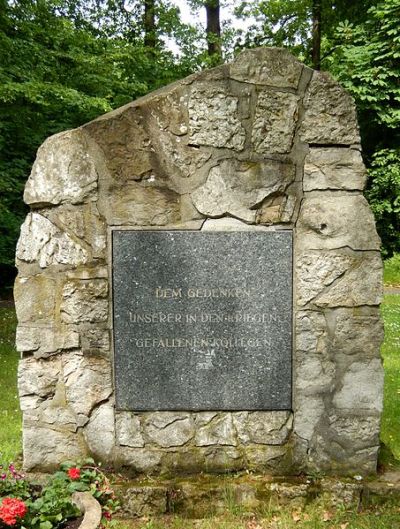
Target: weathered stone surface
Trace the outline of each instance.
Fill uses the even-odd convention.
[[[194,432],[192,420],[188,414],[176,414],[168,412],[155,412],[146,419],[144,425],[146,434],[150,442],[162,447],[170,447],[181,446],[187,443],[193,436]]]
[[[139,448],[144,447],[145,443],[143,438],[140,420],[139,416],[134,415],[130,412],[122,412],[120,411],[116,413],[116,441],[122,446],[135,447]]]
[[[340,148],[311,148],[309,154],[306,156],[304,168],[304,177],[303,186],[305,191],[336,189],[357,190],[363,190],[366,179],[366,172],[360,151],[354,149]]]
[[[25,189],[24,198],[25,203],[33,205],[45,205],[49,204],[57,205],[63,202],[79,203],[92,196],[97,187],[97,173],[94,161],[89,153],[89,146],[85,134],[79,129],[60,133],[47,139],[39,149],[33,168]]]
[[[297,88],[303,68],[303,65],[299,62],[286,50],[278,48],[259,48],[254,50],[244,50],[235,60],[230,66],[230,77],[238,81],[254,84],[271,86],[279,88]]]
[[[329,418],[329,422],[332,428],[332,438],[341,444],[346,444],[356,450],[379,446],[380,419],[378,416],[358,417],[354,415],[349,416],[331,415]]]
[[[71,498],[72,502],[80,509],[81,513],[84,513],[84,517],[80,526],[79,525],[80,529],[97,529],[101,522],[102,514],[102,508],[100,504],[94,497],[91,492],[85,491],[87,492],[74,492]]]
[[[132,448],[124,446],[115,448],[115,462],[117,466],[129,467],[130,471],[135,471],[141,473],[151,474],[156,472],[160,469],[162,458],[162,454],[161,450],[152,450],[145,448]]]
[[[56,281],[52,278],[40,274],[33,276],[17,276],[14,287],[15,307],[19,324],[28,324],[32,323],[45,325],[54,318],[55,311],[56,289]]]
[[[344,274],[350,267],[355,262],[355,258],[342,252],[318,252],[314,251],[301,254],[297,257],[296,262],[297,290],[297,302],[299,306],[304,306],[312,300],[328,286]]]
[[[21,232],[17,247],[16,255],[19,260],[31,263],[37,262],[40,268],[45,268],[51,265],[63,264],[76,266],[87,262],[89,257],[86,249],[76,242],[67,234],[62,232],[45,217],[37,213],[29,213],[21,228]]]
[[[60,206],[56,209],[42,210],[46,217],[63,232],[67,233],[73,240],[80,239],[86,242],[91,248],[91,253],[94,258],[104,258],[106,249],[106,224],[99,214],[96,204],[92,202],[84,205],[75,205],[65,204]]]
[[[383,371],[381,359],[373,359],[368,362],[356,362],[350,365],[343,377],[341,388],[335,395],[333,399],[333,404],[340,410],[348,410],[355,409],[360,411],[365,410],[378,414],[382,411],[383,379]]]
[[[111,225],[138,225],[144,226],[148,225],[161,226],[169,224],[174,224],[180,220],[180,202],[179,195],[170,190],[151,186],[145,187],[135,182],[132,182],[113,190],[112,198],[102,205],[103,212],[107,219],[107,223]]]
[[[328,326],[326,320],[325,315],[318,311],[298,311],[296,315],[295,329],[296,341],[295,347],[298,352],[323,354],[327,349],[327,342],[328,338],[327,331]],[[297,355],[298,361],[301,361],[304,355]]]
[[[66,391],[66,397],[68,403],[77,415],[80,423],[85,424],[93,408],[101,402],[109,398],[112,393],[111,371],[111,367],[108,361],[99,357],[93,358],[84,357],[81,353],[67,353],[62,357],[63,367],[63,374]]]
[[[365,252],[362,258],[357,260],[353,268],[350,269],[325,292],[324,292],[313,302],[317,305],[323,307],[346,306],[379,305],[383,298],[383,294],[382,275],[383,271],[381,258],[379,253],[369,252]]]
[[[108,316],[108,284],[107,280],[101,279],[94,279],[92,280],[71,280],[67,281],[63,288],[61,311],[61,318],[63,322],[68,323],[91,322],[103,322],[107,320]]]
[[[205,466],[206,470],[211,470],[214,472],[225,472],[231,470],[239,470],[243,468],[244,464],[240,451],[232,446],[210,446],[204,449]]]
[[[207,84],[198,85],[191,92],[190,99],[188,105],[190,143],[194,145],[205,145],[242,151],[244,147],[245,139],[245,131],[238,117],[238,98],[232,95],[227,95],[223,87],[215,86]]]
[[[246,444],[253,443],[257,444],[274,445],[284,444],[287,440],[292,426],[292,417],[290,412],[245,412],[233,414],[233,423],[237,431],[239,442]]]
[[[380,345],[383,340],[383,324],[378,309],[372,309],[361,313],[359,309],[336,309],[330,317],[333,324],[333,331],[332,348],[338,353],[349,355],[355,355],[357,354],[366,358],[377,356]]]
[[[252,142],[256,152],[262,154],[285,153],[290,152],[292,146],[298,111],[298,96],[288,92],[277,92],[263,91],[258,96],[252,133]]]
[[[218,219],[207,219],[203,224],[201,228],[202,231],[262,231],[267,231],[268,228],[261,226],[246,223],[237,219],[229,217],[225,217]]]
[[[95,457],[105,461],[110,460],[113,450],[115,442],[114,413],[114,406],[108,402],[96,408],[91,415],[88,423],[84,429],[84,436],[89,450]]]
[[[250,469],[260,469],[267,470],[272,473],[280,473],[284,467],[282,464],[282,459],[287,455],[288,448],[284,446],[267,446],[257,445],[247,449],[246,452],[246,466]]]
[[[41,360],[39,361],[31,357],[20,360],[18,371],[18,386],[20,398],[28,397],[33,395],[42,398],[54,395],[61,371],[61,364],[59,359],[52,359],[47,361]]]
[[[313,439],[315,431],[316,430],[321,419],[326,414],[323,398],[322,396],[307,396],[300,393],[296,397],[294,413],[294,431],[300,438],[309,442]]]
[[[204,426],[199,428],[196,433],[195,442],[196,446],[225,445],[237,446],[238,443],[234,426],[231,414],[222,414],[214,419]]]
[[[81,347],[84,354],[89,353],[100,353],[109,354],[111,345],[110,344],[110,338],[108,329],[101,329],[97,327],[89,328],[84,330],[81,335]]]
[[[313,144],[342,144],[347,145],[359,143],[360,139],[357,123],[355,104],[350,95],[325,72],[314,72],[312,79],[304,100],[305,114],[300,131],[300,138],[305,142]]]
[[[380,246],[380,240],[376,232],[374,219],[366,200],[362,195],[345,194],[333,195],[329,194],[323,197],[312,197],[304,199],[300,213],[298,224],[298,246],[302,249],[331,249],[349,247],[355,250],[378,250]]]
[[[23,433],[24,469],[28,471],[39,469],[43,471],[52,471],[58,468],[61,461],[71,460],[76,461],[84,459],[87,453],[84,441],[80,435],[63,430],[58,431],[51,428],[46,428],[33,423],[31,424],[24,424]]]
[[[192,199],[195,206],[202,214],[212,217],[216,217],[228,213],[245,221],[254,222],[257,213],[254,207],[270,195],[284,189],[294,179],[295,173],[294,168],[291,164],[269,161],[264,163],[252,162],[241,162],[227,159],[211,169],[206,182],[192,193]]]
[[[19,352],[34,352],[35,358],[44,358],[58,352],[64,350],[77,349],[80,344],[80,338],[79,333],[65,326],[60,326],[59,328],[27,327],[19,326],[16,333],[16,347]]]

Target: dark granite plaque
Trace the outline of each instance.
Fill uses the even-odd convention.
[[[288,231],[255,232],[113,231],[113,296],[116,404],[118,409],[135,410],[286,410],[291,408],[292,292],[292,233]]]

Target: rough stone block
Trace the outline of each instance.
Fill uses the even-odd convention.
[[[91,280],[70,280],[66,282],[63,288],[63,297],[61,307],[61,318],[64,323],[98,322],[105,322],[108,317],[108,282],[104,279],[95,279]]]
[[[303,185],[304,191],[337,189],[346,190],[363,190],[366,179],[366,172],[360,151],[353,149],[333,148],[311,148],[305,160]]]
[[[232,414],[234,424],[238,434],[238,439],[241,443],[248,444],[252,443],[270,445],[280,445],[286,442],[290,433],[292,425],[292,416],[290,412],[274,411],[276,412],[244,412]]]
[[[117,411],[116,416],[116,438],[119,445],[135,448],[142,448],[145,444],[142,433],[141,424],[139,416],[135,415],[131,412],[125,412]]]
[[[374,218],[366,200],[362,195],[344,194],[328,194],[323,197],[305,197],[300,212],[297,231],[297,245],[299,249],[331,249],[347,247],[357,250],[380,250],[380,240],[376,232]]]
[[[49,427],[44,427],[33,423],[31,424],[24,424],[23,435],[24,469],[28,471],[32,471],[36,469],[43,471],[53,471],[59,467],[60,462],[68,460],[76,461],[84,459],[87,455],[87,450],[83,439],[80,434],[68,432],[67,430],[55,430]]]
[[[109,398],[112,393],[111,368],[109,361],[98,357],[88,357],[84,356],[80,353],[67,353],[62,356],[63,371],[63,375],[66,391],[67,402],[77,415],[79,419],[79,425],[86,424],[91,412],[96,405]]]
[[[295,178],[295,169],[293,165],[274,161],[260,162],[247,162],[231,160],[223,160],[221,163],[211,169],[206,182],[192,193],[192,199],[195,206],[202,214],[214,217],[220,216],[227,213],[249,222],[254,222],[257,214],[255,207],[267,197],[278,191],[282,191]]]
[[[67,234],[62,232],[52,223],[45,217],[37,213],[29,213],[21,228],[21,233],[17,246],[16,255],[19,260],[30,263],[37,263],[41,269],[53,265],[71,265],[76,266],[84,264],[88,261],[89,257],[87,250],[82,246],[76,242]]]
[[[84,436],[89,450],[92,455],[101,460],[106,462],[110,461],[115,443],[114,412],[114,406],[108,402],[97,407],[91,415],[89,420],[84,429]]]
[[[231,149],[238,151],[243,151],[245,140],[245,130],[238,118],[238,98],[232,95],[227,95],[224,89],[217,86],[213,86],[208,84],[198,85],[192,90],[188,106],[190,143],[194,145],[207,145],[215,147]]]
[[[156,412],[149,415],[144,422],[144,428],[145,434],[150,442],[165,448],[185,445],[194,435],[193,423],[189,414],[185,414],[165,412]]]
[[[271,86],[279,88],[292,88],[297,89],[302,71],[304,66],[299,62],[287,51],[280,48],[260,48],[253,50],[246,50],[239,54],[230,66],[230,77],[238,81],[253,84]]]
[[[86,136],[80,129],[60,133],[47,139],[39,149],[33,168],[25,189],[24,198],[25,203],[32,205],[57,205],[63,202],[69,202],[76,204],[93,197],[97,186],[97,173],[94,161],[89,152],[89,147]]]
[[[44,398],[54,395],[56,390],[56,386],[59,380],[61,371],[61,364],[59,359],[43,360],[37,360],[32,357],[31,357],[20,360],[18,369],[18,386],[20,398],[33,395]]]
[[[56,281],[52,278],[40,274],[29,277],[17,276],[14,287],[14,295],[17,317],[19,324],[24,324],[33,322],[36,324],[43,324],[45,325],[55,317],[55,299],[57,290]]]
[[[224,445],[237,446],[238,443],[237,438],[237,433],[234,426],[231,414],[219,414],[216,418],[212,420],[207,424],[199,428],[196,432],[195,442],[196,446]]]
[[[348,145],[360,143],[360,139],[354,102],[350,95],[325,72],[314,72],[313,76],[304,100],[305,114],[300,130],[300,137],[304,142],[314,144],[341,144]]]
[[[252,141],[255,151],[260,154],[289,153],[292,147],[298,111],[298,96],[287,92],[277,92],[263,91],[258,96],[252,133]]]
[[[79,333],[70,329],[66,326],[62,326],[58,328],[32,327],[18,326],[16,334],[16,347],[18,351],[23,353],[34,351],[35,358],[44,358],[63,350],[75,349],[79,347],[80,343]]]
[[[340,410],[350,410],[354,409],[360,411],[364,410],[368,412],[378,414],[382,411],[383,379],[383,369],[381,359],[373,359],[366,362],[353,362],[344,374],[340,388],[333,398],[333,405]]]

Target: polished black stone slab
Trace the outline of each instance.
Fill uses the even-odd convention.
[[[113,235],[113,288],[114,366],[117,409],[130,410],[291,410],[292,368],[292,235],[291,231],[256,232],[132,231],[114,230]]]

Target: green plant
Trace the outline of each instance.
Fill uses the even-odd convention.
[[[103,525],[109,522],[118,505],[108,479],[105,475],[94,463],[93,459],[89,459],[79,464],[67,462],[61,466],[61,470],[52,475],[47,485],[43,487],[32,484],[25,479],[24,475],[18,472],[12,464],[6,469],[0,477],[0,528],[2,529],[10,526],[19,527],[23,529],[54,529],[60,526],[69,519],[79,516],[79,510],[72,502],[72,493],[88,491],[98,500],[102,508],[103,518]]]

